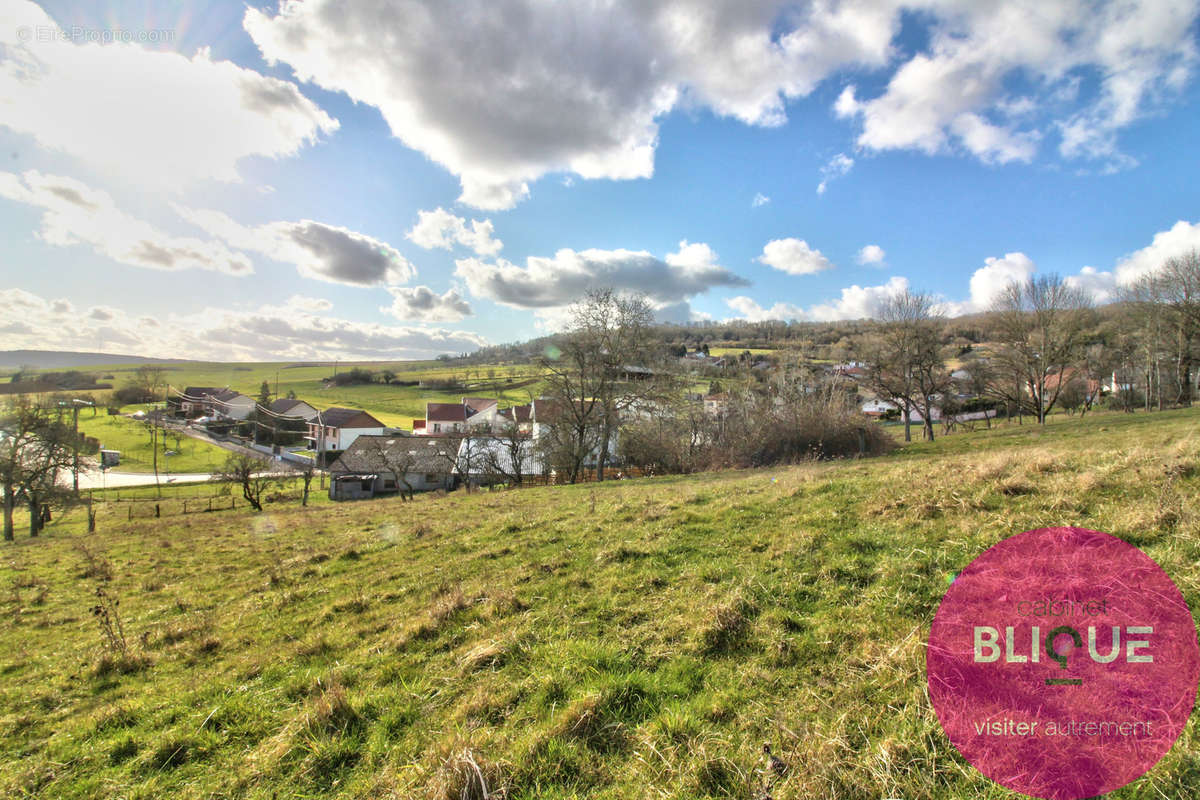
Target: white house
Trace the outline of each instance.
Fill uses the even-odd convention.
[[[267,409],[271,412],[279,416],[299,418],[308,421],[314,420],[318,413],[317,409],[304,401],[293,398],[281,398],[274,401]]]
[[[334,407],[319,412],[308,425],[309,431],[305,439],[311,442],[311,448],[319,452],[340,451],[347,450],[360,435],[384,435],[385,425],[363,410]]]

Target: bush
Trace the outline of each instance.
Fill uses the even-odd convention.
[[[112,400],[116,401],[123,405],[139,404],[153,402],[156,398],[142,387],[128,385],[116,390],[112,394]]]

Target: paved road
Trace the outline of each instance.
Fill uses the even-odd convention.
[[[155,476],[151,473],[130,473],[110,470],[105,474],[99,470],[89,471],[81,470],[79,476],[79,486],[81,490],[91,489],[118,488],[155,485]],[[159,480],[160,485],[167,486],[185,483],[195,483],[211,480],[211,474],[196,473],[164,475],[160,473]],[[66,476],[66,483],[71,484],[71,477],[69,472]]]

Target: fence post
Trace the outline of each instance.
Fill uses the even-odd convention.
[[[161,512],[160,505],[156,502],[155,509],[155,515],[156,519],[161,517]]]
[[[187,511],[187,501],[185,498],[183,501],[183,510],[182,512],[185,516],[188,512]]]
[[[131,504],[127,509],[128,513],[127,517],[129,521],[132,521],[133,513],[133,507]]]

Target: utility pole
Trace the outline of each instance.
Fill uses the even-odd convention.
[[[78,414],[80,405],[90,406],[94,407],[94,403],[77,399],[72,399],[71,402],[73,414],[73,436],[72,440],[73,460],[72,472],[73,474],[73,490],[76,496],[79,492],[79,451],[78,428]],[[65,405],[65,401],[60,401],[59,406]]]

